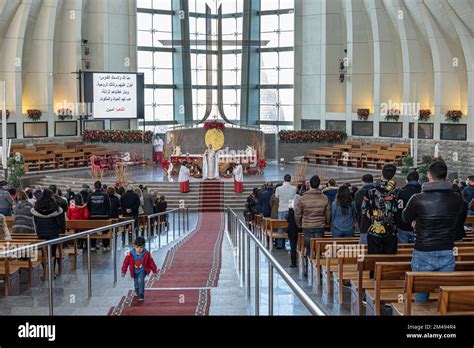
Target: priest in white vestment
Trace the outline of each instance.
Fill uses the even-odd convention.
[[[219,179],[219,173],[218,156],[216,152],[212,149],[212,145],[210,144],[209,143],[208,147],[203,156],[203,165],[202,169],[203,175],[203,179],[208,180]]]
[[[189,191],[189,184],[190,172],[188,167],[186,166],[188,165],[186,161],[183,161],[183,162],[180,169],[179,174],[178,180],[180,184],[180,192],[183,193],[188,193]]]
[[[243,168],[241,164],[237,162],[234,166],[232,173],[234,177],[234,189],[235,193],[243,193],[244,189],[243,188]]]

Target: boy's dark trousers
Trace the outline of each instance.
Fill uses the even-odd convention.
[[[144,270],[139,273],[134,275],[134,281],[135,291],[140,298],[144,297],[145,281],[146,274],[145,270]]]

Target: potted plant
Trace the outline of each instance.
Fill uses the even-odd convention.
[[[425,122],[429,120],[430,119],[431,111],[428,109],[421,109],[419,112],[419,120],[421,121],[425,121]]]
[[[71,120],[73,115],[73,111],[69,109],[60,109],[57,111],[58,117],[61,121],[67,120]]]
[[[368,117],[369,117],[370,111],[369,109],[358,109],[357,111],[358,119],[360,120],[367,121]]]
[[[27,110],[27,114],[28,118],[34,121],[38,121],[41,117],[42,116],[42,112],[40,110],[36,109],[29,109],[31,110]]]
[[[390,109],[385,116],[385,120],[388,121],[398,121],[400,116],[400,110],[396,109]]]
[[[445,114],[446,118],[447,123],[448,122],[452,122],[459,123],[460,120],[463,115],[462,111],[458,110],[450,110]]]

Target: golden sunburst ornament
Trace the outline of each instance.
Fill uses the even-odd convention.
[[[225,139],[224,134],[221,130],[216,128],[212,128],[207,131],[205,135],[205,142],[207,146],[211,145],[213,150],[217,151],[221,149],[224,145],[224,141]]]

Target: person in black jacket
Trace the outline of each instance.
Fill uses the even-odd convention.
[[[464,226],[465,221],[468,214],[469,206],[467,201],[463,199],[463,204],[462,209],[456,224],[455,241],[458,242],[462,242],[465,236],[466,236],[466,232]],[[462,192],[459,186],[460,185],[453,184],[453,190],[454,192],[462,197]]]
[[[31,213],[34,218],[36,229],[36,233],[38,238],[46,240],[58,239],[60,234],[65,232],[65,218],[63,209],[60,207],[51,190],[46,189],[36,203],[34,208],[31,208]],[[56,256],[56,245],[52,245],[52,255]]]
[[[123,217],[134,217],[135,221],[135,229],[138,234],[139,223],[138,225],[139,208],[141,204],[140,198],[137,193],[135,193],[133,185],[129,185],[126,192],[122,195],[120,200],[122,212]]]
[[[90,213],[90,220],[108,220],[110,215],[111,203],[109,197],[106,193],[102,192],[102,185],[100,181],[96,181],[94,184],[95,192],[91,193],[88,197],[87,201],[87,205]],[[107,250],[110,250],[109,244],[109,240],[104,239],[102,242],[103,247]],[[96,244],[96,240],[92,238],[91,243],[91,251],[95,250]]]
[[[107,189],[107,193],[110,200],[110,209],[109,218],[112,219],[117,219],[119,218],[121,213],[121,209],[120,200],[113,187],[108,187]]]
[[[412,262],[412,270],[420,272],[454,272],[455,264],[454,247],[456,227],[463,206],[462,197],[453,191],[452,184],[446,181],[448,169],[444,161],[436,160],[429,166],[428,175],[429,182],[423,185],[421,193],[412,196],[402,214],[403,222],[414,225],[415,232],[415,241]],[[417,293],[416,302],[427,302],[430,294],[424,293]]]
[[[402,218],[402,212],[404,207],[405,207],[412,196],[421,192],[421,186],[419,183],[419,174],[415,171],[408,173],[406,179],[407,185],[400,189],[397,200],[398,204],[398,210],[395,216],[396,223],[397,227],[397,236],[399,244],[404,243],[414,243],[415,240],[414,231],[410,223],[405,223]]]
[[[259,210],[264,217],[271,217],[271,211],[270,200],[273,193],[274,192],[272,183],[266,183],[260,191],[258,192],[257,197],[259,205]]]
[[[80,192],[83,198],[83,202],[87,202],[88,201],[88,197],[91,192],[89,185],[85,184],[82,185],[82,190]]]
[[[370,174],[364,174],[362,180],[363,186],[355,193],[354,198],[355,207],[356,219],[360,233],[360,244],[367,244],[367,235],[368,229],[371,223],[370,219],[366,215],[361,214],[361,210],[362,204],[364,197],[368,192],[369,190],[374,188],[373,180],[373,176]]]
[[[288,225],[287,230],[288,238],[290,242],[290,251],[291,263],[290,268],[297,268],[297,249],[296,251],[297,245],[298,233],[302,233],[302,229],[298,228],[295,220],[294,211],[294,202],[291,202],[287,218]],[[297,195],[294,200],[298,199]]]
[[[161,195],[156,203],[156,213],[161,213],[166,212],[168,205],[168,204],[165,199],[165,195]],[[159,224],[160,234],[168,225],[168,214],[164,214],[166,215],[161,215],[158,220]]]

